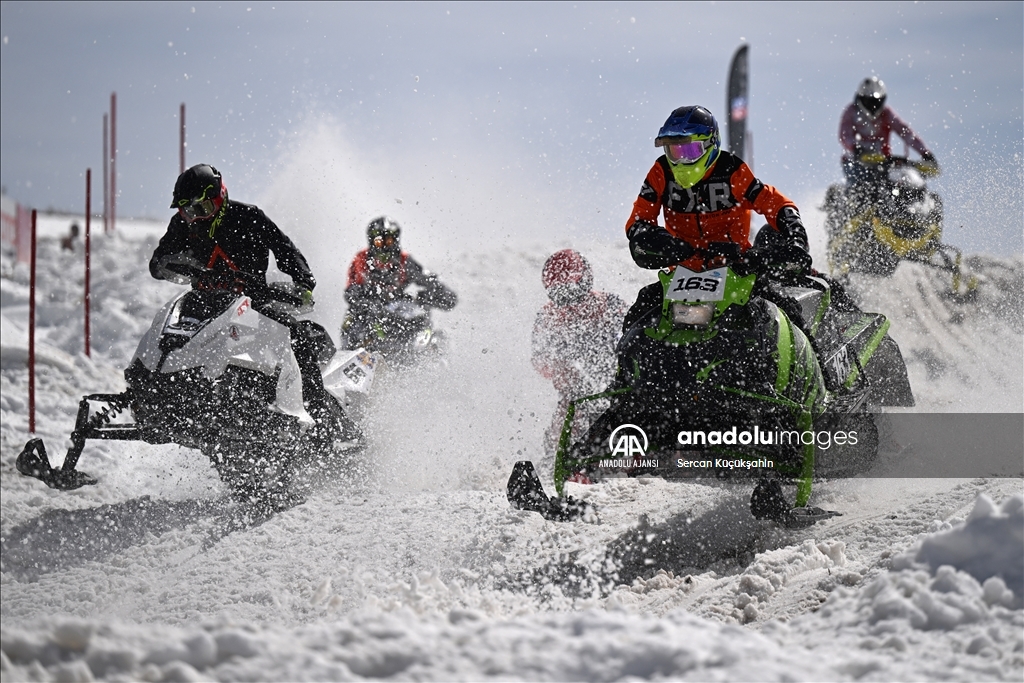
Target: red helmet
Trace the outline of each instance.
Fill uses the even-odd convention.
[[[550,299],[558,305],[564,305],[576,302],[589,292],[592,286],[593,278],[590,265],[580,253],[571,249],[564,249],[553,254],[546,261],[542,271],[542,281]]]

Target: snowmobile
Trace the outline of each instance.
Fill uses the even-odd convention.
[[[301,500],[291,485],[294,473],[301,467],[324,464],[323,459],[351,457],[363,447],[362,434],[338,404],[348,392],[366,392],[373,379],[373,362],[366,350],[338,351],[321,325],[295,317],[312,311],[295,286],[284,282],[248,288],[242,294],[232,290],[189,290],[174,298],[158,312],[124,373],[128,389],[118,394],[90,394],[81,399],[70,447],[60,468],[51,467],[42,439],[31,438],[15,462],[20,473],[41,480],[53,489],[72,490],[98,481],[76,467],[88,439],[140,441],[151,444],[173,443],[199,450],[207,456],[236,499],[281,510]],[[328,394],[326,405],[303,404],[303,380],[292,346],[292,335],[314,350]]]
[[[342,337],[348,339],[351,347],[362,348],[387,365],[401,367],[414,365],[421,359],[442,354],[447,348],[444,332],[435,328],[432,322],[429,299],[419,295],[415,298],[404,296],[379,306],[371,312],[365,312],[360,317],[366,322],[356,323],[353,315],[348,316],[342,327]]]
[[[839,513],[808,506],[814,476],[841,476],[865,469],[877,453],[877,429],[870,411],[882,406],[912,406],[914,401],[900,349],[887,333],[889,322],[883,314],[861,312],[844,294],[840,286],[819,275],[806,275],[783,282],[763,276],[741,258],[720,259],[718,267],[698,273],[679,266],[658,272],[658,282],[644,288],[626,321],[618,349],[619,375],[607,391],[570,402],[555,457],[554,484],[558,496],[548,497],[531,461],[518,461],[508,482],[507,497],[514,508],[536,511],[553,520],[570,520],[585,515],[588,506],[563,494],[566,481],[593,483],[612,477],[655,476],[670,479],[743,475],[758,479],[749,505],[754,518],[774,520],[788,527],[804,527]],[[571,427],[578,404],[609,397],[612,405],[596,420],[582,440],[570,445]],[[782,487],[796,483],[796,494],[792,504]]]
[[[827,214],[826,223],[828,260],[832,276],[844,278],[851,273],[863,273],[889,277],[902,260],[916,261],[952,273],[950,295],[968,299],[977,287],[977,278],[963,271],[961,250],[942,242],[943,205],[940,196],[928,190],[925,178],[938,175],[939,169],[934,163],[910,161],[905,157],[869,153],[860,155],[859,161],[868,172],[869,178],[852,186],[833,185],[828,188],[823,207]]]

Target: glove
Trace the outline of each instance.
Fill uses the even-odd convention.
[[[642,268],[655,269],[677,264],[690,258],[696,251],[690,244],[672,236],[663,228],[657,225],[637,220],[627,231],[631,255],[635,263]]]
[[[308,289],[303,289],[301,295],[303,308],[312,308],[314,304],[313,295],[312,290]]]
[[[918,170],[925,176],[937,176],[939,173],[939,167],[934,155],[931,151],[922,152],[922,160],[917,166]]]
[[[811,268],[811,257],[807,252],[794,245],[776,246],[770,248],[756,247],[749,249],[740,260],[740,269],[748,273],[753,272],[781,282],[793,282],[805,274]]]

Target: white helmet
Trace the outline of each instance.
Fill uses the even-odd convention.
[[[863,114],[872,119],[877,117],[882,110],[884,106],[887,94],[884,84],[878,77],[872,76],[863,80],[858,89],[855,96],[855,101]]]

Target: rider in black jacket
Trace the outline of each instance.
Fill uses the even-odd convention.
[[[220,173],[211,165],[199,164],[185,171],[177,178],[171,207],[178,212],[173,216],[150,261],[150,271],[153,277],[182,284],[190,283],[196,293],[190,303],[200,309],[195,311],[195,318],[210,312],[225,295],[236,295],[244,291],[251,295],[266,287],[266,273],[269,263],[269,254],[273,251],[277,267],[302,289],[304,302],[311,302],[316,281],[304,257],[291,240],[258,207],[230,200]],[[303,399],[315,420],[334,414],[336,418],[342,410],[324,388],[317,358],[334,348],[322,326],[306,321],[283,321],[291,328],[292,345],[303,379]]]
[[[273,251],[278,268],[290,276],[296,284],[311,292],[316,282],[305,259],[289,238],[258,207],[230,200],[220,175],[214,167],[203,164],[188,169],[178,178],[171,207],[177,209],[157,247],[150,262],[150,272],[154,277],[183,284],[189,282],[197,289],[229,289],[247,284],[254,286],[265,285],[270,252]],[[257,282],[245,282],[247,277],[255,277]]]

